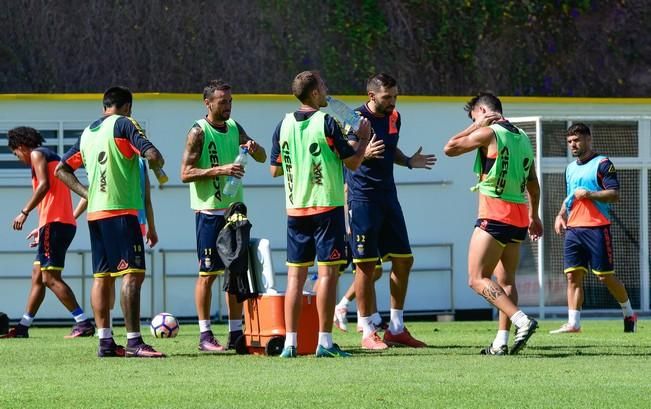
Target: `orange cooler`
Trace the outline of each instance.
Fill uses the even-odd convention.
[[[244,333],[245,349],[243,344],[237,348],[238,353],[265,354],[271,356],[280,354],[284,346],[285,335],[284,308],[285,294],[264,294],[254,299],[246,300],[244,306],[245,329]],[[304,294],[297,335],[297,353],[301,355],[314,354],[318,343],[318,314],[315,294]]]

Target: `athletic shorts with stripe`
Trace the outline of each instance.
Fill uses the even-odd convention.
[[[345,260],[346,258],[346,263],[339,266],[339,274],[342,275],[345,271],[350,264],[351,266],[352,260],[352,253],[350,247],[350,242],[349,237],[347,234],[346,236],[345,251],[346,255]]]
[[[340,275],[344,273],[348,266],[351,265],[352,274],[356,273],[356,264],[352,262],[352,251],[350,247],[350,236],[347,234],[346,241],[347,260],[346,264],[340,265],[339,272]],[[375,268],[378,270],[382,270],[382,260],[378,257]]]
[[[614,268],[612,238],[609,225],[604,226],[588,227],[570,227],[565,231],[564,246],[564,270],[566,273],[574,270],[581,269],[587,272],[590,268],[595,275],[599,275],[614,274]]]
[[[315,256],[320,265],[339,265],[347,263],[346,246],[345,215],[343,206],[319,214],[304,216],[288,216],[287,221],[287,266],[313,266]]]
[[[354,263],[374,261],[380,256],[384,262],[393,258],[412,257],[406,226],[402,210],[397,198],[391,198],[387,200],[371,202],[353,200],[349,201],[351,237],[351,247]]]
[[[503,246],[513,243],[518,243],[523,241],[526,239],[528,231],[528,227],[519,227],[506,223],[488,219],[478,219],[476,222],[475,227],[485,231],[488,233]]]
[[[34,264],[40,264],[41,270],[63,270],[65,263],[66,253],[76,233],[76,226],[71,224],[56,222],[52,222],[46,224],[39,229],[39,237],[37,255]]]
[[[88,222],[91,245],[94,277],[117,277],[132,273],[145,273],[144,243],[137,215],[121,215]]]
[[[220,275],[224,273],[225,266],[221,258],[218,253],[216,243],[218,235],[221,230],[225,225],[225,219],[223,215],[214,215],[197,212],[195,216],[196,231],[197,253],[199,264],[199,276],[205,276]]]

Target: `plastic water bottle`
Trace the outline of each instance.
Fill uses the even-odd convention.
[[[156,177],[160,185],[162,185],[168,182],[169,178],[166,174],[162,168],[152,168],[152,170]]]
[[[225,186],[223,190],[223,194],[230,197],[235,196],[238,190],[242,183],[242,179],[234,176],[229,176],[226,182]],[[242,168],[246,166],[248,158],[248,147],[242,147],[240,153],[233,163],[242,165]]]
[[[315,291],[314,291],[316,283],[318,279],[318,272],[314,271],[315,272],[308,272],[308,276],[304,285],[303,292],[304,295],[311,295],[315,294]]]
[[[357,132],[360,126],[361,118],[359,114],[350,108],[343,102],[328,95],[326,99],[329,105],[323,109],[342,124],[346,132],[352,129],[353,132]]]

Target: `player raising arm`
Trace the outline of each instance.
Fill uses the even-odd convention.
[[[528,233],[535,240],[542,236],[543,230],[538,213],[540,190],[535,170],[533,152],[528,136],[523,131],[503,118],[501,101],[491,93],[481,93],[469,101],[465,108],[473,122],[469,127],[452,137],[444,148],[445,155],[453,157],[476,151],[474,170],[480,180],[473,190],[479,190],[479,212],[468,250],[469,286],[500,311],[498,332],[492,344],[482,350],[481,354],[496,355],[505,355],[509,353],[507,345],[511,322],[517,329],[510,353],[517,354],[525,345],[538,326],[537,322],[517,308],[518,297],[514,276],[519,262],[520,245]],[[490,280],[494,274],[497,282]]]

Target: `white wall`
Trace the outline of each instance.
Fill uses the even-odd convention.
[[[476,197],[468,189],[476,181],[472,172],[473,155],[452,159],[443,156],[442,149],[449,137],[469,124],[463,108],[466,98],[400,97],[398,108],[402,115],[401,149],[410,156],[421,145],[426,153],[435,153],[440,160],[432,171],[412,170],[396,166],[395,175],[412,245],[451,243],[453,247],[454,302],[457,309],[486,308],[487,304],[467,287],[466,266],[467,242],[473,227],[476,213]],[[200,95],[136,94],[133,114],[146,128],[149,137],[164,155],[170,182],[161,189],[155,187],[152,192],[160,241],[156,249],[187,249],[187,253],[166,255],[166,269],[169,274],[186,276],[169,278],[164,293],[162,280],[163,262],[160,251],[153,252],[153,292],[151,279],[145,286],[143,301],[143,317],[165,308],[180,316],[194,316],[193,287],[198,267],[194,255],[194,216],[189,207],[188,189],[179,179],[180,161],[187,130],[206,113]],[[13,232],[9,226],[31,194],[28,170],[18,176],[7,177],[0,169],[0,224],[5,226],[0,232],[0,277],[24,275],[24,279],[0,280],[0,309],[16,319],[22,314],[29,287],[29,278],[33,254],[7,254],[3,252],[28,249],[23,239],[36,222],[35,214],[30,216],[24,232]],[[39,121],[56,120],[91,122],[101,115],[101,95],[62,95],[26,96],[0,95],[0,130],[21,124],[38,127]],[[244,183],[249,186],[245,193],[254,236],[268,238],[273,248],[284,248],[286,244],[284,196],[280,179],[271,179],[267,164],[250,163]],[[504,108],[506,116],[555,115],[638,115],[648,114],[651,100],[609,100],[504,98]],[[449,272],[437,270],[448,266],[445,249],[415,249],[417,272],[413,274],[406,306],[407,310],[444,310],[451,308]],[[285,112],[293,111],[298,105],[291,96],[235,95],[232,115],[270,154],[272,133]],[[49,293],[38,317],[67,318],[67,312]],[[90,281],[70,278],[69,282],[88,310]],[[71,251],[68,256],[64,278],[79,275],[82,268],[81,256]],[[89,249],[87,225],[82,220],[70,249]],[[388,281],[386,273],[378,285],[379,309],[388,310]],[[284,252],[274,252],[275,270],[284,272]],[[351,105],[360,105],[364,100],[362,96],[342,98]],[[341,292],[351,282],[351,274],[345,274],[340,283]],[[84,266],[87,277],[91,274],[90,255],[86,253]]]

